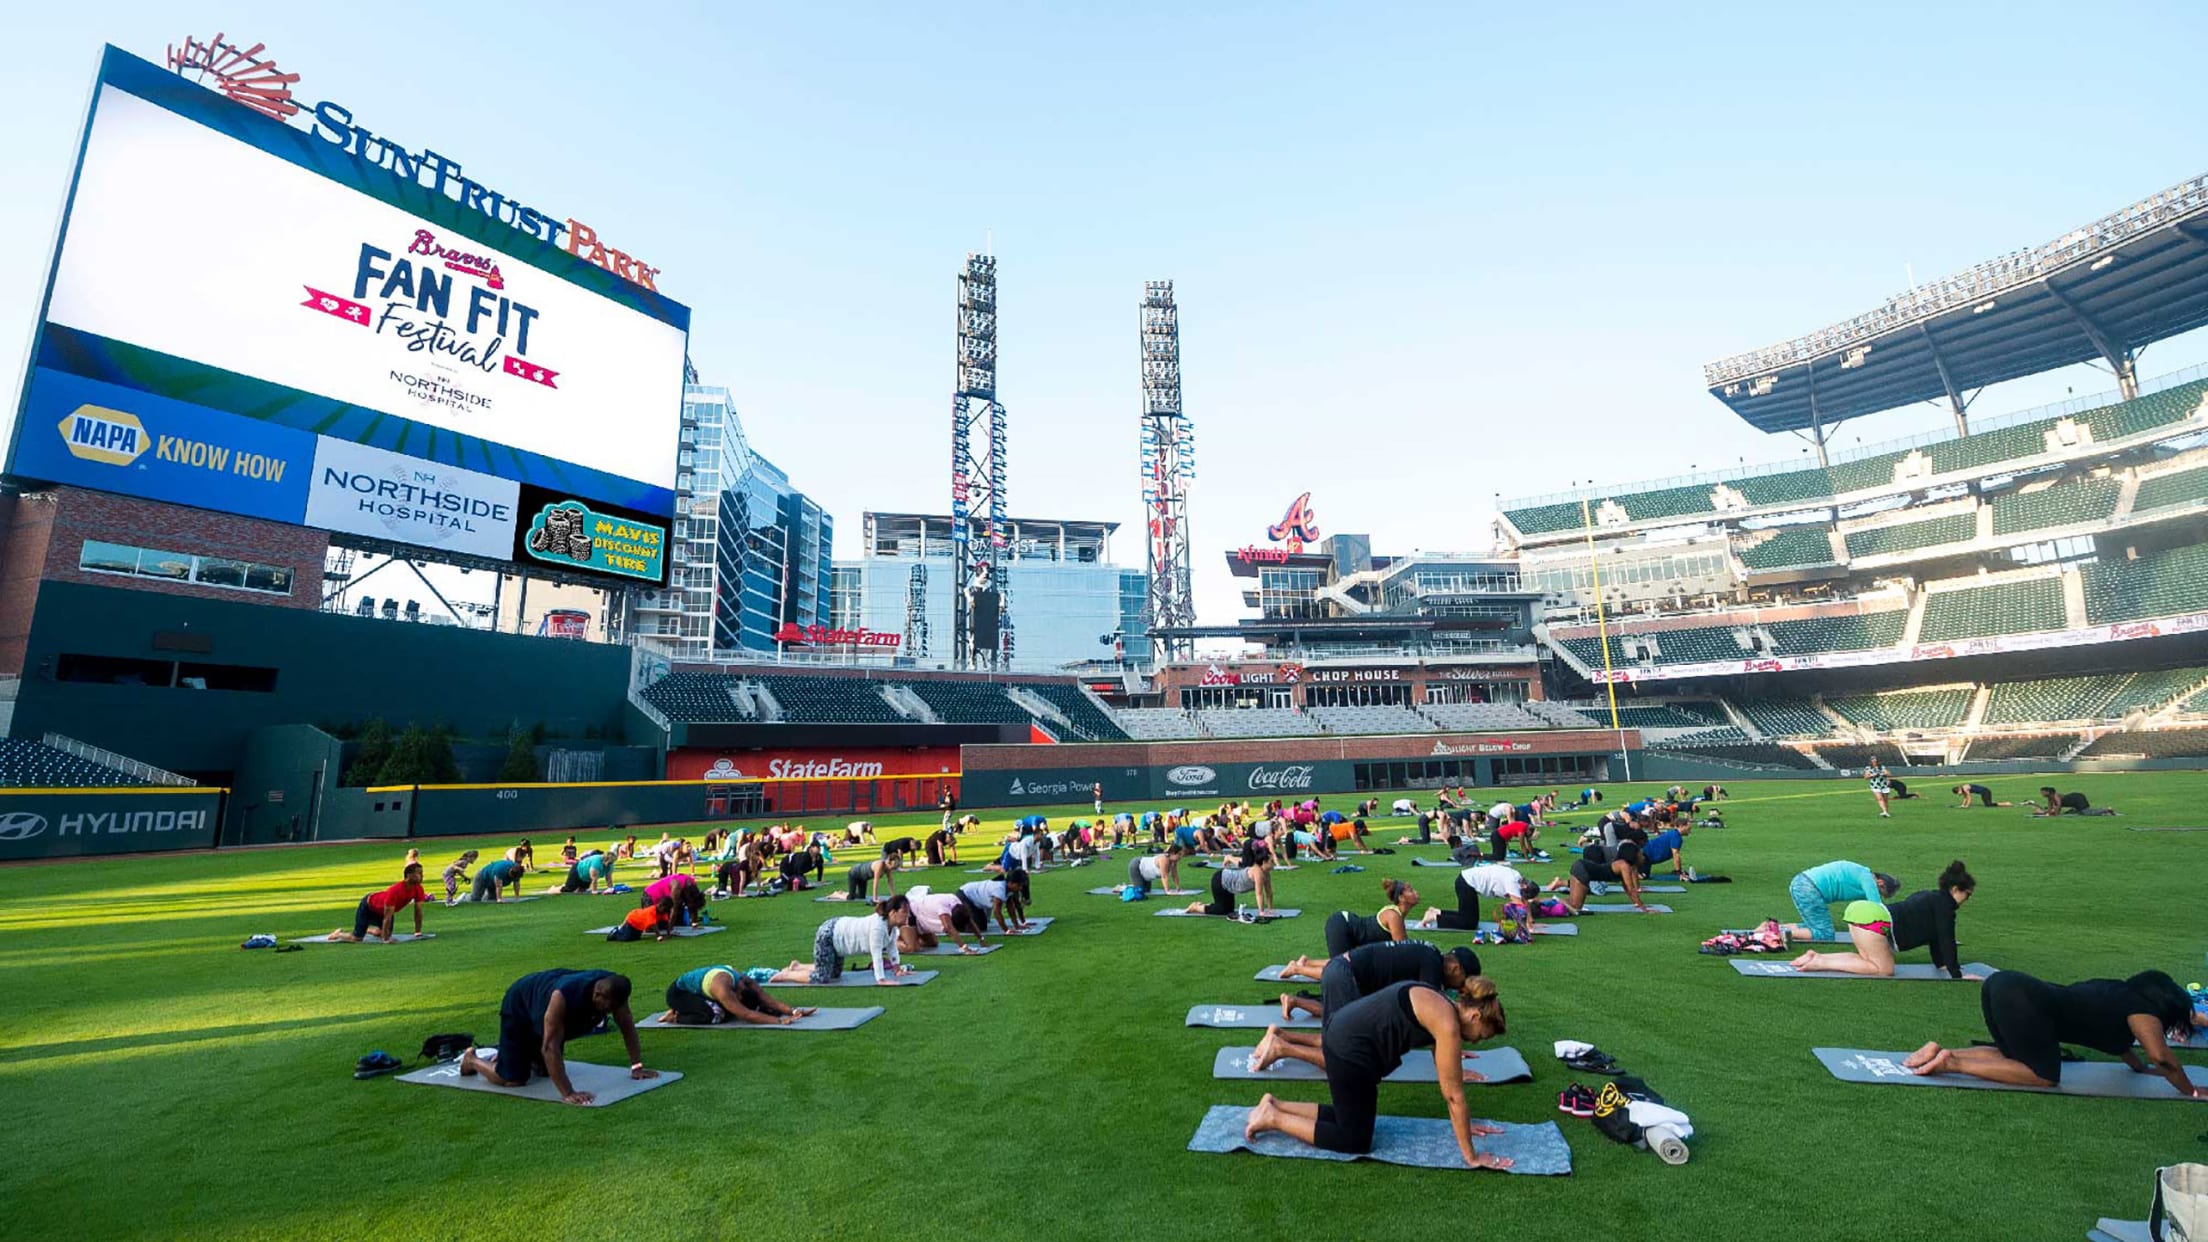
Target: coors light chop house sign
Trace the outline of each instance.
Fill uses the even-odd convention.
[[[604,243],[589,225],[529,206],[462,175],[462,164],[428,148],[413,151],[356,123],[349,108],[325,100],[312,105],[309,132],[357,157],[536,239],[550,243],[625,280],[657,293],[655,279],[661,270]],[[167,63],[178,75],[199,81],[229,98],[279,121],[287,121],[303,110],[291,95],[299,74],[280,71],[259,42],[243,48],[219,33],[204,41],[191,38],[167,48]]]

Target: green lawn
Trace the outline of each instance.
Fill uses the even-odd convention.
[[[687,1078],[612,1109],[588,1110],[351,1078],[352,1060],[374,1047],[410,1056],[426,1033],[460,1030],[494,1038],[499,995],[518,974],[550,966],[611,967],[631,974],[644,1012],[679,970],[722,960],[741,967],[807,957],[814,927],[837,909],[796,897],[719,904],[731,932],[703,940],[616,945],[578,934],[613,919],[623,899],[579,897],[428,912],[429,945],[240,952],[247,934],[305,935],[347,924],[359,895],[394,878],[404,843],[262,850],[0,869],[0,966],[10,984],[0,1019],[0,1094],[14,1138],[0,1167],[0,1238],[861,1237],[1318,1239],[1476,1234],[1769,1239],[2078,1239],[2098,1215],[2143,1216],[2156,1165],[2207,1157],[2208,1105],[1852,1086],[1831,1080],[1809,1055],[1812,1044],[1894,1049],[1982,1035],[1974,984],[1752,981],[1694,950],[1703,936],[1787,911],[1786,880],[1803,865],[1851,857],[1923,888],[1950,857],[1968,859],[1981,888],[1961,917],[1966,956],[2064,981],[2162,967],[2184,982],[2201,978],[2208,912],[2197,891],[2205,836],[2131,828],[2204,823],[2201,775],[2064,777],[2123,816],[2034,822],[2015,810],[1959,811],[1928,797],[1878,821],[1859,782],[1734,784],[1729,829],[1695,835],[1688,861],[1736,880],[1665,898],[1675,916],[1588,918],[1579,937],[1483,950],[1534,1084],[1472,1090],[1474,1114],[1517,1123],[1559,1119],[1575,1153],[1570,1180],[1189,1154],[1184,1147],[1208,1104],[1255,1102],[1260,1085],[1209,1079],[1213,1050],[1252,1034],[1183,1028],[1191,1003],[1259,1001],[1256,969],[1320,947],[1321,915],[1340,906],[1375,909],[1383,875],[1446,895],[1449,871],[1409,868],[1410,853],[1360,859],[1362,875],[1308,865],[1278,878],[1278,899],[1307,915],[1262,927],[1170,919],[1080,891],[1124,875],[1124,858],[1036,877],[1037,908],[1057,925],[981,960],[929,959],[944,974],[928,987],[892,993],[785,992],[798,1003],[885,1004],[887,1015],[848,1034],[644,1032],[647,1060]],[[1570,1076],[1549,1055],[1556,1038],[1595,1041],[1694,1116],[1699,1132],[1686,1167],[1613,1145],[1553,1103]],[[1432,1086],[1384,1086],[1384,1112],[1443,1116]],[[617,1039],[577,1044],[582,1060],[618,1061]],[[464,843],[426,842],[431,876]],[[1288,1098],[1324,1098],[1322,1085],[1286,1084]],[[2012,798],[2041,781],[1995,781]],[[1010,823],[988,814],[985,841]]]

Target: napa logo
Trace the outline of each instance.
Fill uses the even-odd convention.
[[[116,466],[130,466],[148,448],[148,437],[142,422],[134,415],[88,404],[80,406],[60,421],[58,428],[68,452],[78,458]]]

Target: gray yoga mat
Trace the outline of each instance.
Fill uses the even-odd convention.
[[[1222,1048],[1216,1053],[1212,1076],[1216,1079],[1274,1081],[1324,1081],[1325,1073],[1309,1063],[1291,1058],[1278,1061],[1260,1072],[1248,1069],[1248,1057],[1255,1052],[1254,1046]],[[1482,1081],[1468,1085],[1495,1085],[1532,1080],[1530,1067],[1516,1050],[1506,1047],[1479,1051],[1465,1058],[1465,1067],[1485,1075]],[[1407,1054],[1399,1067],[1382,1081],[1398,1083],[1437,1083],[1436,1066],[1432,1049],[1416,1049]]]
[[[292,939],[292,943],[307,944],[312,943],[345,944],[365,943],[372,944],[406,944],[436,938],[437,933],[425,932],[418,935],[411,933],[395,933],[388,942],[378,939],[358,942],[346,940],[333,940],[330,934]]]
[[[1837,1079],[1858,1083],[2017,1091],[2044,1094],[2142,1099],[2183,1099],[2160,1074],[2136,1074],[2119,1062],[2071,1062],[2061,1065],[2061,1083],[2051,1088],[1999,1084],[1958,1074],[1912,1075],[1901,1063],[1910,1053],[1824,1048],[1813,1048],[1813,1053]],[[2187,1074],[2197,1088],[2208,1088],[2208,1069],[2188,1067]]]
[[[1580,934],[1577,925],[1568,921],[1544,920],[1536,921],[1534,928],[1534,935],[1573,936]],[[1489,933],[1500,934],[1499,923],[1483,921],[1480,926],[1481,931]],[[1427,928],[1426,931],[1437,932],[1444,929]]]
[[[1149,891],[1150,897],[1186,897],[1202,895],[1201,890],[1167,889],[1152,887]],[[1126,885],[1116,885],[1085,890],[1090,895],[1118,896]]]
[[[1154,917],[1214,918],[1229,921],[1245,922],[1251,921],[1239,914],[1234,916],[1212,915],[1190,911],[1184,908],[1170,908],[1157,910]],[[1299,917],[1302,912],[1300,908],[1276,908],[1261,917],[1268,919],[1282,919]],[[1255,906],[1241,908],[1248,911],[1254,916]]]
[[[1247,1006],[1215,1005],[1207,1004],[1192,1007],[1186,1019],[1186,1026],[1225,1029],[1264,1029],[1275,1024],[1286,1029],[1317,1030],[1322,1026],[1318,1018],[1300,1014],[1294,1020],[1280,1020],[1278,1006],[1273,1004]]]
[[[1798,971],[1785,961],[1734,958],[1729,961],[1738,974],[1753,977],[1821,979],[1878,979],[1882,977],[1857,975],[1834,971]],[[1945,970],[1928,964],[1897,964],[1892,978],[1899,980],[1929,980],[1952,981]],[[1966,972],[1986,976],[1993,973],[1994,968],[1982,963],[1965,963],[1962,968]]]
[[[2096,1227],[2087,1234],[2088,1242],[2151,1242],[2150,1221],[2120,1221],[2110,1218],[2099,1218]]]
[[[1637,909],[1629,903],[1589,903],[1579,912],[1586,915],[1607,914],[1635,914],[1644,912]],[[1673,912],[1669,906],[1660,904],[1650,904],[1645,913],[1658,914],[1668,914]]]
[[[696,937],[728,930],[724,925],[715,924],[701,927],[680,927],[671,929],[671,935],[680,938]],[[617,925],[609,925],[604,927],[590,929],[582,934],[604,936],[611,934]]]
[[[1290,982],[1307,984],[1315,986],[1317,981],[1303,976],[1288,977],[1283,974],[1284,964],[1266,966],[1254,976],[1255,980],[1269,982]]]
[[[588,1107],[604,1107],[679,1080],[684,1076],[678,1071],[662,1070],[656,1078],[633,1080],[627,1068],[568,1060],[564,1065],[573,1088],[591,1093],[596,1097]],[[561,1098],[549,1077],[534,1074],[524,1086],[510,1088],[490,1086],[479,1075],[461,1076],[457,1060],[397,1076],[399,1082],[461,1089],[511,1098],[560,1103]]]
[[[1055,920],[1053,916],[1029,917],[1024,927],[1006,931],[994,930],[987,931],[985,934],[1001,936],[1025,936],[1038,935],[1047,930]]]
[[[635,1023],[639,1029],[700,1031],[763,1030],[813,1031],[854,1029],[886,1013],[885,1008],[875,1006],[859,1008],[823,1008],[790,1024],[760,1024],[732,1021],[709,1024],[694,1024],[663,1022],[661,1013]]]
[[[474,900],[472,894],[462,893],[456,899],[454,904],[503,905],[539,900],[545,894],[528,894],[517,896],[504,896],[494,902],[487,900],[479,902]]]
[[[925,956],[942,956],[947,957],[980,956],[995,952],[1002,946],[998,944],[986,944],[970,946],[971,952],[962,952],[959,946],[946,941],[940,942],[933,948],[901,953],[900,957]]]
[[[1467,1170],[1449,1122],[1443,1118],[1378,1117],[1371,1151],[1360,1155],[1332,1152],[1305,1144],[1271,1131],[1251,1141],[1244,1138],[1248,1107],[1216,1104],[1207,1112],[1190,1143],[1189,1151],[1219,1153],[1246,1150],[1258,1155],[1317,1159],[1344,1162],[1365,1159],[1414,1167]],[[1527,1125],[1505,1125],[1501,1134],[1473,1139],[1476,1150],[1512,1159],[1513,1164],[1505,1173],[1533,1175],[1565,1175],[1571,1171],[1570,1150],[1561,1131],[1553,1121]]]
[[[773,989],[789,987],[878,987],[870,971],[862,970],[857,972],[848,971],[832,982],[817,984],[806,982],[789,983],[780,982],[764,985]],[[940,972],[931,970],[920,970],[894,978],[894,986],[920,986],[934,979]]]

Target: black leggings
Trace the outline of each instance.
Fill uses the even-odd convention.
[[[1326,1058],[1326,1071],[1331,1102],[1320,1106],[1314,1128],[1314,1144],[1322,1149],[1361,1155],[1371,1150],[1377,1116],[1377,1089],[1383,1074],[1345,1055],[1330,1051]]]
[[[847,895],[851,900],[865,900],[871,883],[874,877],[874,868],[869,864],[858,864],[851,868],[848,876]]]
[[[1236,911],[1236,896],[1224,887],[1223,870],[1213,870],[1211,877],[1210,891],[1211,899],[1204,909],[1203,913],[1211,915],[1232,916]]]
[[[1361,935],[1362,924],[1358,917],[1347,911],[1338,911],[1328,916],[1323,931],[1328,958],[1339,957],[1364,944],[1371,943]]]
[[[915,839],[907,836],[892,840],[883,845],[882,852],[884,858],[918,852],[921,844]]]
[[[719,886],[732,892],[740,893],[749,882],[757,879],[759,870],[756,864],[748,863],[740,859],[734,859],[720,864],[716,873]]]
[[[926,843],[926,853],[929,867],[937,867],[945,865],[945,853],[943,840],[937,835],[931,834]]]
[[[1436,926],[1442,929],[1462,931],[1473,931],[1479,928],[1478,896],[1460,874],[1455,878],[1454,887],[1458,908],[1454,912],[1445,910],[1439,911]],[[1369,1143],[1369,1126],[1367,1137]]]

